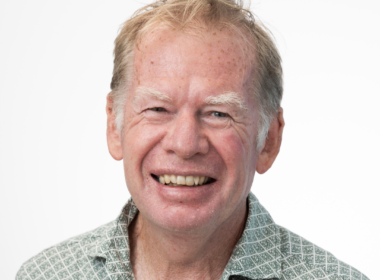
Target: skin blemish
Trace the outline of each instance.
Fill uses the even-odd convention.
[[[224,50],[222,48],[221,52],[224,53]]]
[[[219,59],[220,59],[219,55],[218,58]]]
[[[154,64],[153,60],[152,62],[151,60],[151,64]]]
[[[216,35],[216,32],[214,32],[213,35]]]
[[[140,80],[138,80],[138,85],[140,85]]]
[[[181,86],[178,87],[181,88]]]

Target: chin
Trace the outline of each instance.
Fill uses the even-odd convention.
[[[143,218],[150,224],[155,227],[176,232],[192,232],[208,230],[212,230],[219,226],[234,213],[239,203],[239,199],[235,194],[243,191],[239,189],[230,190],[228,193],[235,193],[232,197],[225,194],[221,191],[228,188],[222,182],[222,180],[211,179],[208,183],[200,186],[171,186],[160,183],[155,176],[146,176],[141,188],[131,188],[131,194]],[[237,206],[231,208],[232,203]]]

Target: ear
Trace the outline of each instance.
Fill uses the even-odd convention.
[[[107,103],[106,107],[107,119],[107,141],[109,152],[111,155],[115,160],[119,160],[123,159],[122,145],[121,136],[120,132],[117,129],[115,119],[115,113],[113,109],[113,101],[111,97],[110,99],[110,92],[107,96]]]
[[[256,171],[261,174],[265,173],[272,165],[276,158],[280,150],[280,145],[281,147],[283,129],[285,124],[283,116],[283,110],[280,106],[276,118],[274,118],[270,126],[265,144],[260,153],[256,167]]]

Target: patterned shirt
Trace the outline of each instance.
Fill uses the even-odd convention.
[[[280,226],[275,224],[271,216],[251,192],[248,198],[249,209],[245,228],[241,237],[235,247],[222,275],[221,280],[275,279],[288,280],[307,280],[311,279],[338,280],[369,280],[367,277],[352,267],[338,260],[331,254],[299,236]],[[129,253],[128,226],[139,211],[131,198],[117,219],[90,232],[77,236],[45,250],[22,265],[15,280],[59,280],[68,279],[126,280],[134,279]]]

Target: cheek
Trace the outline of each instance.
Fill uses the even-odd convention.
[[[212,136],[213,141],[212,145],[214,146],[218,153],[222,158],[225,163],[227,169],[227,173],[229,178],[225,178],[232,181],[230,183],[234,184],[238,182],[239,186],[243,186],[248,183],[250,188],[250,182],[253,177],[254,172],[257,159],[257,154],[250,140],[250,139],[242,137],[243,136],[234,130],[230,130],[228,133],[226,131],[215,134]]]
[[[142,179],[141,174],[142,167],[142,163],[144,159],[153,148],[159,143],[163,136],[166,130],[161,130],[156,127],[152,127],[151,125],[141,123],[131,128],[125,132],[123,142],[124,168],[126,174],[131,174],[133,179],[137,177]],[[130,176],[126,176],[127,178]]]
[[[244,165],[246,150],[244,146],[243,142],[237,134],[233,131],[223,131],[218,133],[213,133],[212,137],[209,138],[218,153],[223,159],[228,169],[228,173],[235,172],[235,170],[239,168],[238,166]]]

